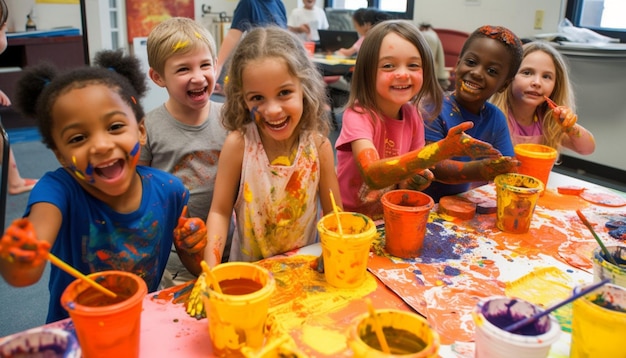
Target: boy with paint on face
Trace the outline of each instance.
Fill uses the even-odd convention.
[[[432,173],[427,169],[440,161],[457,155],[480,156],[499,155],[490,145],[476,140],[463,133],[473,125],[468,122],[451,128],[442,140],[425,147],[423,118],[430,120],[439,113],[443,94],[437,79],[432,54],[426,41],[414,24],[403,20],[389,20],[374,26],[368,34],[358,55],[353,75],[352,88],[343,119],[342,130],[336,142],[338,166],[337,170],[345,211],[355,211],[366,215],[375,220],[382,219],[383,211],[380,199],[385,192],[401,188],[421,190],[430,184]],[[423,103],[429,103],[429,108],[424,108]]]
[[[175,174],[190,191],[188,207],[190,217],[199,218],[204,222],[208,214],[213,194],[219,156],[227,133],[220,120],[220,112],[222,104],[211,100],[216,81],[216,50],[213,38],[208,30],[190,18],[174,17],[159,24],[150,33],[147,40],[149,75],[155,84],[166,89],[169,95],[168,100],[162,105],[147,113],[145,123],[147,139],[142,148],[139,164],[153,167]],[[178,255],[172,254],[169,259],[162,281],[164,288],[195,279],[185,268]]]
[[[258,27],[251,30],[242,40],[233,53],[228,82],[225,88],[226,100],[222,112],[224,125],[230,130],[221,154],[213,199],[207,222],[208,242],[204,258],[211,267],[221,262],[231,215],[234,210],[237,225],[230,253],[230,261],[255,261],[309,245],[317,241],[317,226],[320,205],[325,214],[334,211],[329,195],[340,198],[331,143],[327,137],[329,130],[329,114],[324,108],[326,103],[325,86],[321,75],[308,56],[301,41],[289,31],[275,27]],[[341,208],[341,199],[336,204]]]
[[[455,69],[456,77],[455,90],[444,98],[442,111],[434,121],[426,125],[425,132],[427,142],[435,142],[444,138],[449,129],[461,123],[469,121],[474,124],[472,128],[467,130],[467,134],[475,138],[489,143],[503,155],[501,157],[472,160],[468,157],[456,157],[437,163],[432,170],[435,177],[434,181],[424,192],[430,195],[437,203],[442,196],[457,194],[469,190],[471,184],[476,185],[490,181],[500,174],[514,172],[519,163],[514,157],[513,147],[505,116],[497,107],[487,101],[496,92],[503,91],[515,76],[522,60],[522,43],[514,33],[504,27],[486,25],[475,30],[465,42]]]
[[[139,158],[141,145],[145,142],[144,113],[138,99],[146,92],[145,77],[136,58],[125,56],[120,52],[104,51],[97,54],[94,60],[96,66],[79,68],[60,74],[54,68],[44,64],[27,68],[17,85],[17,105],[21,112],[36,119],[43,141],[54,153],[62,167],[43,176],[31,192],[24,217],[13,222],[0,241],[0,273],[9,284],[19,287],[33,284],[41,278],[49,252],[84,274],[108,270],[119,270],[135,273],[145,280],[149,291],[157,291],[172,244],[192,260],[184,261],[191,272],[200,273],[200,256],[206,244],[206,228],[181,217],[188,199],[188,191],[177,177],[160,170],[136,165]],[[50,298],[47,323],[68,317],[60,302],[60,295],[75,278],[52,265],[49,282]]]

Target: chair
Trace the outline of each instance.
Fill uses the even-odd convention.
[[[469,33],[451,29],[433,28],[433,29],[437,34],[442,44],[445,57],[445,65],[450,72],[450,85],[449,89],[454,89],[455,72],[454,70],[463,46],[469,35]]]

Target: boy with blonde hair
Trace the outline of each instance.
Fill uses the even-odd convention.
[[[167,171],[179,177],[189,190],[188,217],[199,218],[206,220],[212,200],[218,160],[227,132],[221,123],[220,114],[222,104],[211,100],[217,77],[216,49],[214,39],[208,30],[190,18],[173,17],[156,26],[151,32],[147,40],[147,48],[150,77],[155,84],[166,89],[169,96],[167,101],[147,114],[145,124],[147,135],[147,142],[142,148],[139,163]],[[161,283],[165,287],[195,279],[184,267],[176,255],[171,254]]]

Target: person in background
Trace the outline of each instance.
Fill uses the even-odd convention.
[[[315,6],[316,0],[303,0],[303,8],[294,8],[289,16],[287,25],[289,30],[295,33],[300,37],[302,41],[308,41],[319,42],[319,35],[317,30],[322,29],[329,29],[329,24],[325,13],[322,8]]]
[[[30,191],[34,187],[37,182],[37,179],[22,178],[16,163],[12,149],[9,149],[8,159],[9,158],[7,181],[9,183],[2,183],[2,185],[7,185],[7,192],[12,195],[16,195]],[[8,15],[8,8],[4,0],[0,0],[0,53],[4,52],[7,47],[7,39],[6,35]],[[9,98],[4,92],[0,90],[0,106],[8,107],[12,104]],[[0,138],[0,164],[3,157],[3,145],[2,138]]]
[[[24,217],[16,220],[8,227],[0,241],[0,273],[9,284],[19,287],[35,284],[43,274],[49,252],[84,274],[108,270],[120,270],[134,273],[144,279],[150,292],[158,290],[173,240],[179,252],[192,259],[184,262],[192,273],[199,273],[201,256],[206,244],[206,229],[202,220],[182,217],[189,193],[180,180],[171,174],[157,169],[137,165],[142,144],[145,140],[144,115],[140,100],[147,88],[139,61],[118,51],[103,51],[96,54],[93,67],[82,67],[58,74],[54,67],[44,64],[29,66],[17,83],[16,103],[20,111],[36,119],[43,141],[54,154],[62,167],[44,175],[30,193]],[[47,323],[68,317],[60,302],[60,295],[75,278],[57,267],[51,266],[49,283],[50,297]]]
[[[350,48],[342,48],[336,51],[335,54],[347,57],[355,56],[358,52],[369,30],[370,29],[379,22],[391,19],[391,16],[387,13],[374,8],[358,8],[353,14],[353,24],[360,37]]]
[[[380,198],[385,192],[400,188],[420,190],[429,185],[433,178],[429,168],[441,160],[458,155],[478,156],[499,154],[489,144],[477,141],[462,132],[472,127],[471,121],[450,129],[447,137],[425,148],[423,115],[428,121],[438,115],[442,101],[442,90],[437,82],[432,55],[427,43],[415,25],[405,20],[389,20],[374,26],[369,32],[357,57],[348,105],[343,115],[343,125],[336,143],[337,155],[337,169],[344,210],[363,213],[375,220],[381,219],[383,214]]]
[[[207,222],[208,242],[204,258],[211,267],[221,262],[229,222],[233,209],[236,216],[236,232],[234,236],[229,260],[252,262],[312,244],[317,241],[317,223],[320,217],[319,208],[326,214],[333,212],[330,191],[337,200],[337,205],[342,209],[331,142],[328,138],[330,119],[325,108],[326,100],[324,84],[320,73],[308,56],[301,41],[290,31],[276,27],[255,27],[245,36],[235,50],[228,74],[229,80],[225,87],[226,101],[222,110],[223,122],[230,131],[221,154],[213,199]]]
[[[522,43],[512,31],[504,27],[485,25],[475,30],[464,43],[456,68],[455,91],[445,96],[442,111],[434,121],[426,125],[425,131],[427,143],[442,140],[451,127],[470,120],[475,125],[466,133],[475,138],[489,143],[501,153],[501,157],[472,160],[468,157],[457,157],[439,162],[432,168],[436,180],[423,191],[431,196],[437,203],[442,196],[452,195],[467,191],[471,185],[480,185],[494,179],[497,175],[515,171],[519,163],[514,157],[513,146],[504,114],[494,105],[487,101],[496,92],[503,91],[514,78],[522,60]]]
[[[531,42],[524,45],[524,56],[520,67],[514,79],[505,91],[497,93],[492,97],[491,102],[497,106],[506,114],[513,144],[526,143],[545,144],[560,151],[564,147],[582,155],[587,155],[593,153],[595,149],[595,141],[593,135],[577,122],[575,111],[574,92],[569,78],[567,66],[563,57],[554,47],[545,42]],[[558,106],[552,110],[544,97],[552,99]]]
[[[219,79],[224,66],[229,59],[232,51],[238,44],[244,33],[257,26],[262,26],[275,25],[287,30],[287,18],[285,6],[281,0],[239,0],[234,12],[230,27],[220,46],[218,53],[216,74]],[[221,91],[220,85],[217,89]]]
[[[179,17],[173,17],[159,24],[150,33],[147,40],[147,49],[150,77],[155,84],[166,89],[169,97],[165,103],[148,113],[145,120],[147,139],[141,150],[139,165],[151,166],[171,173],[177,176],[189,190],[188,215],[206,220],[212,200],[219,156],[228,131],[221,124],[220,111],[223,104],[210,100],[216,81],[216,51],[213,37],[208,30],[191,19]],[[178,255],[170,255],[162,281],[164,288],[195,279],[193,275],[186,270]]]
[[[433,55],[438,82],[445,91],[450,85],[450,79],[449,81],[450,74],[445,65],[445,56],[442,43],[439,37],[430,24],[421,23],[419,27],[420,31],[426,40],[431,50]]]

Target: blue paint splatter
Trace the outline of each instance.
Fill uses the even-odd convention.
[[[446,265],[444,268],[444,274],[446,274],[448,276],[457,276],[461,274],[461,270],[457,268],[456,268]]]

